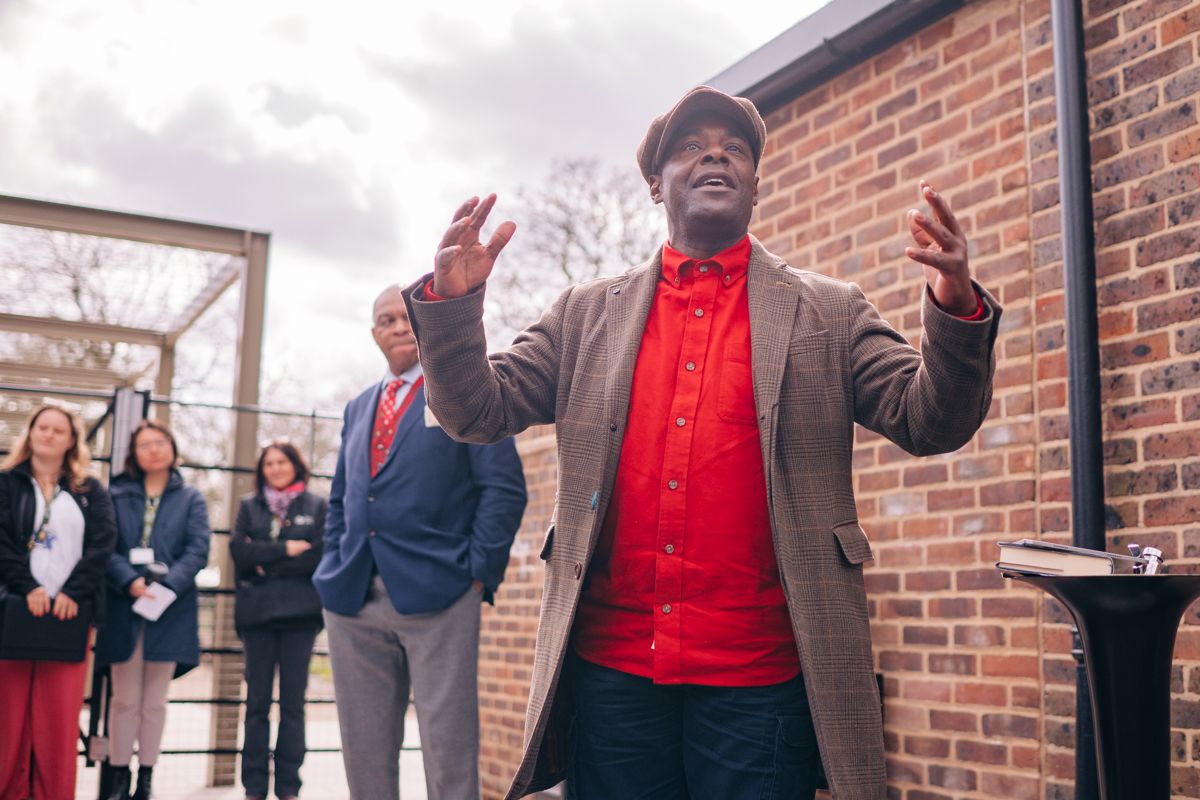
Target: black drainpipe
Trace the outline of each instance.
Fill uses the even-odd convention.
[[[1089,125],[1081,0],[1051,0],[1056,99],[1058,166],[1060,193],[1066,327],[1073,545],[1099,550],[1106,550],[1097,306]],[[1077,683],[1076,722],[1076,800],[1099,800],[1099,787],[1092,711],[1085,670],[1076,633]]]

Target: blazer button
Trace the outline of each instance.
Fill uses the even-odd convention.
[[[368,532],[370,537],[371,536],[373,537],[376,536],[376,532],[374,529],[370,529]]]
[[[291,520],[285,520],[283,523],[284,526],[289,526],[292,524]]]
[[[579,579],[581,575],[581,564],[576,562],[574,569],[574,578]]]
[[[374,502],[375,498],[374,494],[370,492],[367,496],[368,503],[369,502]]]
[[[618,426],[615,422],[611,422],[609,427],[611,432],[612,431],[616,431]]]

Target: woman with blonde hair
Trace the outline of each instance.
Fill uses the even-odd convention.
[[[211,533],[206,502],[199,489],[187,484],[178,470],[179,452],[170,428],[159,420],[142,420],[133,433],[124,472],[113,479],[110,486],[118,527],[117,546],[108,564],[107,577],[110,620],[96,640],[96,662],[111,667],[112,697],[108,714],[109,760],[114,780],[110,800],[127,800],[132,781],[130,763],[136,747],[138,771],[133,800],[152,800],[152,772],[159,755],[166,718],[169,683],[199,664],[198,605],[195,576],[207,563]],[[147,568],[158,562],[167,569],[159,582],[148,581]],[[135,608],[135,601],[148,595],[156,610]]]
[[[30,643],[15,642],[12,629],[0,636],[0,685],[5,689],[0,707],[0,799],[69,800],[74,799],[79,718],[86,676],[86,647],[90,634],[84,623],[102,625],[105,617],[105,570],[117,538],[114,512],[107,490],[88,473],[90,457],[78,416],[68,409],[44,404],[34,411],[0,471],[0,591],[5,617],[10,621],[27,610],[43,640]]]

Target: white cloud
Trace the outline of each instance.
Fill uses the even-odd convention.
[[[382,364],[365,334],[371,299],[388,283],[405,283],[425,271],[452,209],[470,194],[540,183],[555,157],[589,156],[634,169],[633,152],[651,119],[680,96],[826,1],[708,0],[463,0],[459,2],[347,0],[336,4],[298,0],[205,0],[0,0],[0,192],[269,230],[273,233],[266,352],[284,371],[301,371],[316,398]]]

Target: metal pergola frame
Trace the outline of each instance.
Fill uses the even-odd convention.
[[[267,270],[270,233],[194,222],[0,195],[0,224],[43,229],[198,250],[240,257],[243,261],[219,271],[165,331],[14,314],[0,314],[0,330],[59,338],[129,343],[159,347],[160,359],[154,394],[170,396],[177,341],[232,284],[241,282],[234,378],[230,463],[226,529],[232,529],[237,509],[236,498],[252,490],[255,458]],[[208,783],[213,786],[229,786],[235,783],[239,711],[237,705],[214,705],[209,748],[219,752],[209,758]],[[213,656],[213,697],[241,697],[242,658],[231,653]],[[231,651],[239,645],[232,625],[233,599],[224,593],[218,597],[214,646]],[[222,587],[231,589],[233,572],[227,547],[219,547],[215,561],[221,567]],[[161,406],[160,419],[170,407]]]

